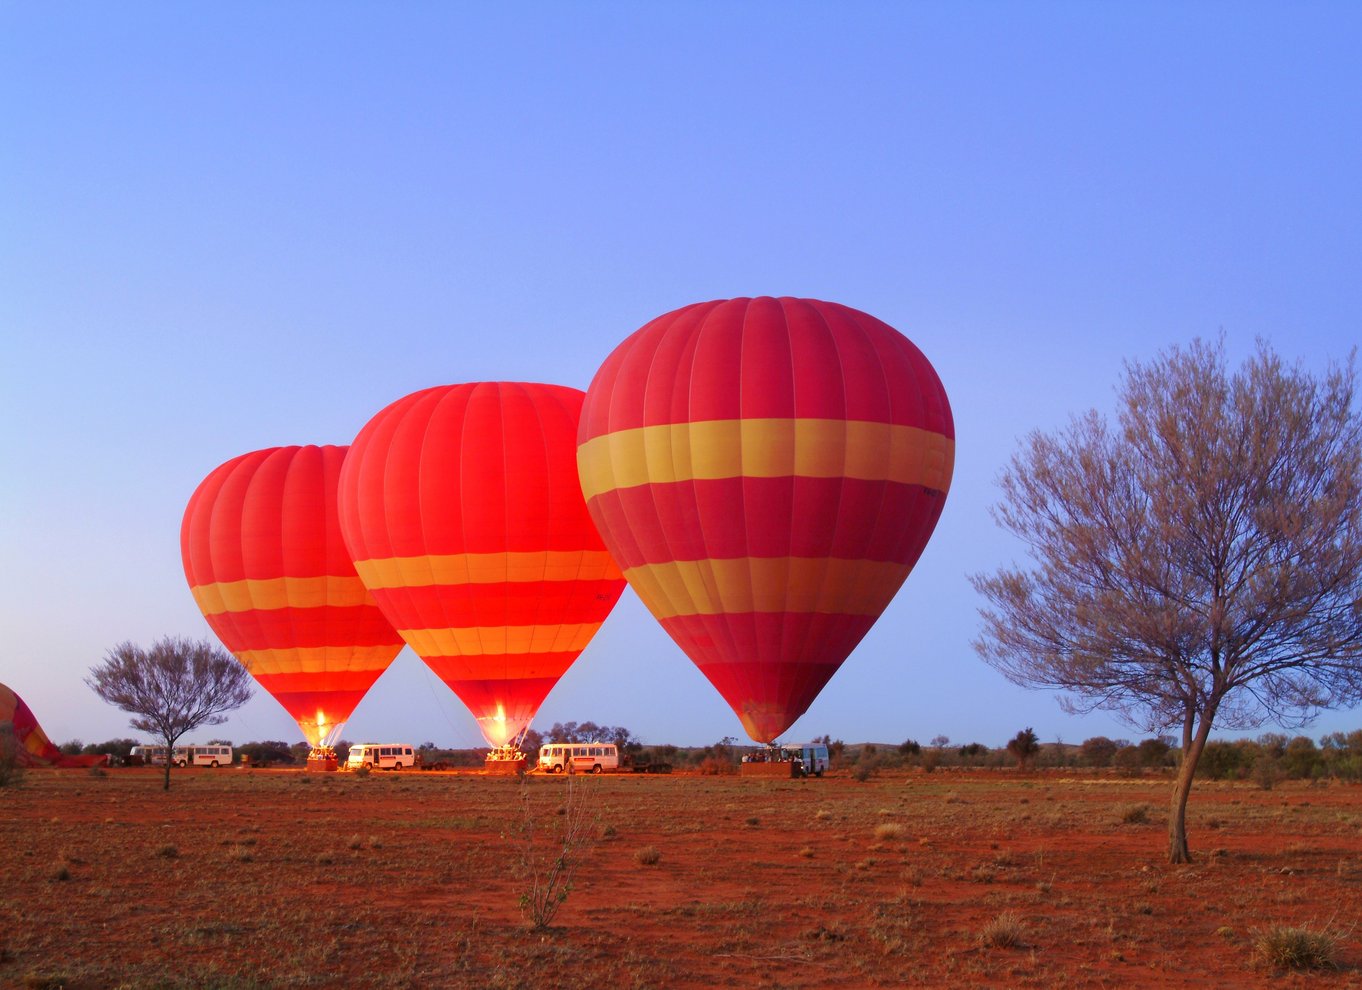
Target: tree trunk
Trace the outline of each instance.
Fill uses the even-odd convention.
[[[170,776],[172,759],[171,750],[167,747],[167,752],[165,766],[163,790],[168,791],[170,788]]]
[[[1182,757],[1171,801],[1168,826],[1168,856],[1170,864],[1180,864],[1192,862],[1186,835],[1186,808],[1196,769],[1209,735],[1214,712],[1208,710],[1202,714],[1201,721],[1193,737],[1192,730],[1193,716],[1190,712],[1184,724]]]

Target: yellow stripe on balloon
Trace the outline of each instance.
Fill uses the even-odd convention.
[[[354,647],[318,647],[246,650],[235,653],[239,661],[253,674],[321,673],[338,668],[348,670],[385,669],[400,649],[396,644]]]
[[[657,425],[623,430],[597,436],[578,447],[578,466],[587,500],[606,492],[648,484],[745,477],[780,477],[847,478],[921,485],[937,491],[947,491],[953,469],[955,444],[952,438],[919,428],[878,422],[829,419],[746,418]]]
[[[622,575],[610,555],[604,550],[517,552],[411,556],[356,561],[356,569],[366,586],[373,589],[434,586],[443,585],[537,582],[541,581],[618,580]]]
[[[400,634],[421,657],[523,654],[557,652],[581,652],[602,623],[592,623],[518,626],[498,626],[399,630]]]
[[[625,572],[628,581],[659,620],[686,615],[707,615],[733,613],[814,613],[875,616],[882,612],[912,568],[904,564],[866,560],[788,557],[762,558],[757,557],[670,562],[637,566]]]
[[[314,576],[310,577],[284,577],[273,579],[251,579],[194,586],[190,590],[204,615],[287,608],[342,607],[375,604],[361,580],[356,576]]]

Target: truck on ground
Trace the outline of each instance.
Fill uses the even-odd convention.
[[[588,743],[545,743],[540,747],[536,770],[549,773],[670,773],[672,768],[668,763],[647,761],[620,755],[617,744],[592,742]]]

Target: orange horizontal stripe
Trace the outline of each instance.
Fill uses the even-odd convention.
[[[207,615],[256,610],[270,610],[286,608],[339,607],[373,604],[373,599],[358,576],[342,576],[325,575],[310,577],[283,577],[272,579],[251,579],[194,586],[191,590],[202,612]]]
[[[453,686],[462,682],[504,682],[516,680],[558,680],[571,665],[577,654],[570,651],[563,653],[536,654],[525,657],[515,656],[508,660],[508,655],[494,655],[447,657],[437,657],[427,664],[444,682]]]
[[[323,673],[329,670],[343,670],[347,671],[373,669],[384,670],[401,649],[401,645],[386,645],[355,647],[321,647],[245,650],[235,653],[239,661],[253,674]]]
[[[372,589],[446,585],[618,579],[621,575],[610,555],[604,550],[476,553],[398,557],[357,561],[356,568],[365,585]]]
[[[792,557],[759,558],[745,557],[650,564],[628,569],[624,576],[659,620],[684,615],[743,613],[814,613],[876,616],[885,608],[912,568],[898,562]]]
[[[601,622],[575,624],[467,627],[457,628],[398,630],[400,635],[422,657],[522,654],[558,652],[581,652],[601,625]]]
[[[622,430],[595,437],[578,447],[578,464],[584,495],[588,500],[607,491],[647,484],[740,477],[848,477],[863,480],[892,481],[946,491],[952,474],[955,444],[952,438],[920,428],[879,422],[804,418],[797,419],[747,418],[658,425]]]

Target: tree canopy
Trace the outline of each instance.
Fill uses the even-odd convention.
[[[971,579],[985,601],[976,649],[984,660],[1017,684],[1061,690],[1070,710],[1109,709],[1144,731],[1181,728],[1183,762],[1170,813],[1170,859],[1186,861],[1185,801],[1212,723],[1239,730],[1264,724],[1302,725],[1324,708],[1352,705],[1362,698],[1362,423],[1353,407],[1355,376],[1353,359],[1318,376],[1286,364],[1263,342],[1239,369],[1228,369],[1223,342],[1198,342],[1128,366],[1118,392],[1119,414],[1115,423],[1093,410],[1054,434],[1030,434],[1003,473],[995,520],[1024,543],[1033,562]]]
[[[252,678],[235,657],[214,643],[164,636],[146,650],[127,641],[109,650],[102,662],[92,667],[85,683],[108,703],[134,715],[130,722],[132,727],[151,734],[168,749],[164,787],[170,789],[170,751],[184,734],[200,726],[220,724],[226,720],[226,714],[242,706],[253,694]]]

